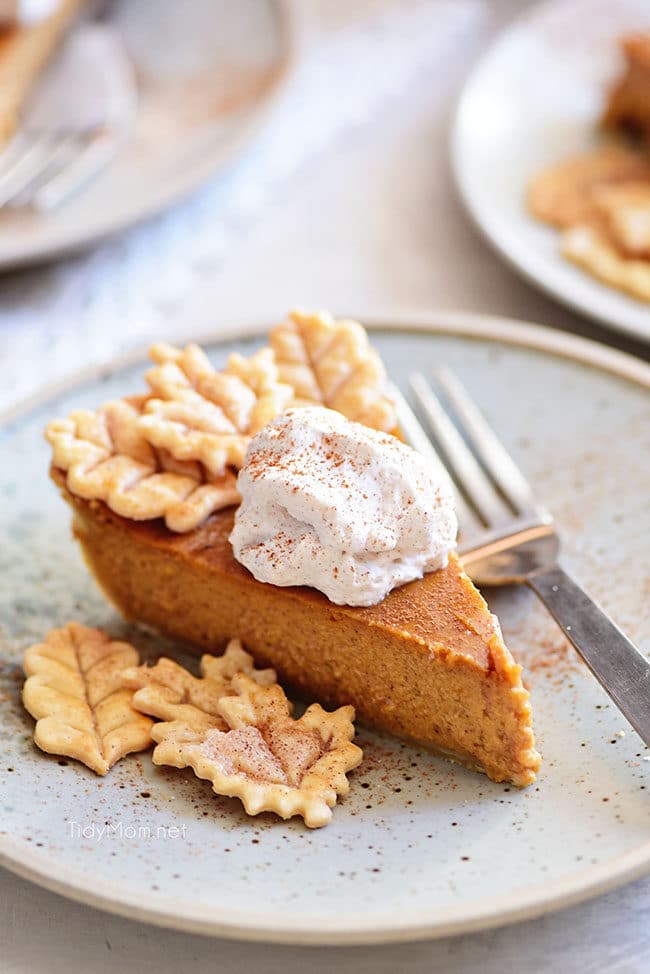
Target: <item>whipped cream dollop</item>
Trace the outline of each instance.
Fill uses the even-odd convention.
[[[230,538],[236,559],[253,573],[257,580],[281,586],[305,585],[318,589],[335,603],[361,607],[378,603],[394,588],[444,566],[456,544],[457,524],[449,482],[442,482],[421,454],[389,435],[350,421],[336,411],[316,407],[290,409],[261,430],[251,441],[237,482],[242,499]]]
[[[60,0],[0,0],[0,26],[27,26],[35,24],[45,19],[55,12],[60,5]]]

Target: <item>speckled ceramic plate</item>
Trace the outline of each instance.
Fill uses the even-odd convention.
[[[310,832],[298,821],[284,823],[267,815],[248,820],[237,801],[218,798],[190,772],[155,769],[147,755],[126,758],[103,780],[73,762],[42,755],[31,742],[32,722],[20,705],[21,651],[49,628],[74,618],[129,637],[149,656],[170,645],[125,625],[97,591],[70,536],[68,511],[47,479],[48,452],[41,430],[50,417],[140,388],[142,364],[122,363],[74,381],[7,418],[0,444],[0,863],[53,890],[103,908],[164,925],[241,938],[322,943],[373,942],[441,935],[531,916],[605,890],[650,870],[650,755],[569,648],[532,593],[519,589],[490,595],[510,646],[526,666],[544,764],[537,784],[524,791],[500,785],[395,740],[359,732],[367,759],[351,776],[351,794],[337,806],[331,826]],[[650,615],[648,458],[650,454],[650,366],[583,340],[512,322],[447,315],[385,327],[375,340],[396,381],[402,384],[414,362],[423,370],[444,361],[459,373],[559,520],[565,539],[565,562],[646,652],[650,649]],[[215,363],[247,341],[209,344]]]
[[[623,68],[617,40],[624,33],[650,27],[650,9],[646,0],[548,0],[527,10],[501,33],[470,74],[458,105],[451,144],[453,169],[464,203],[486,238],[507,261],[533,283],[571,307],[610,326],[650,341],[650,307],[596,280],[560,256],[559,232],[530,218],[524,203],[525,191],[532,176],[548,165],[589,149],[596,143],[596,123],[604,107],[606,92]]]
[[[281,90],[292,59],[292,31],[288,0],[193,0],[190,4],[169,0],[113,0],[106,12],[123,39],[138,80],[138,108],[132,132],[109,167],[56,211],[41,213],[24,209],[4,209],[0,215],[0,270],[24,266],[67,254],[150,217],[180,200],[235,161],[258,134]],[[151,43],[154,20],[156,44]]]

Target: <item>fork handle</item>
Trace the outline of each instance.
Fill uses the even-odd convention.
[[[545,604],[565,634],[617,706],[646,744],[650,747],[650,663],[604,612],[562,568],[557,566],[550,570],[530,577],[527,582]]]

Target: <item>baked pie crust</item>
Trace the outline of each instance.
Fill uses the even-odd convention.
[[[349,793],[347,773],[361,762],[362,750],[351,742],[354,735],[354,709],[348,705],[328,714],[319,704],[312,704],[298,720],[291,718],[291,706],[280,685],[262,686],[248,675],[240,672],[232,678],[231,687],[235,694],[222,697],[218,703],[218,710],[226,729],[181,709],[183,704],[167,704],[170,721],[154,725],[152,735],[158,743],[153,754],[154,763],[180,768],[191,767],[199,778],[210,780],[216,794],[240,798],[249,816],[270,810],[284,819],[300,815],[308,827],[317,828],[329,823],[337,796]]]
[[[171,659],[162,657],[152,666],[143,665],[129,668],[122,673],[122,685],[134,692],[133,705],[136,710],[162,721],[180,721],[188,731],[199,733],[213,727],[227,729],[220,715],[219,704],[223,697],[233,693],[232,679],[241,672],[262,686],[269,686],[277,682],[274,669],[255,670],[252,656],[244,650],[239,640],[232,638],[222,656],[203,655],[200,662],[201,677],[197,677]],[[159,730],[155,740],[161,739]]]
[[[348,319],[336,320],[326,312],[311,314],[301,311],[292,311],[286,321],[270,330],[269,342],[277,363],[280,379],[294,389],[293,405],[321,405],[339,411],[349,419],[383,432],[395,432],[397,427],[395,404],[388,394],[386,372],[379,356],[370,344],[365,329],[357,322]]]
[[[122,680],[123,671],[138,661],[137,651],[129,643],[113,641],[101,630],[86,627],[72,621],[62,628],[51,630],[42,642],[26,649],[23,666],[27,679],[23,688],[23,704],[36,721],[34,739],[37,746],[48,753],[67,756],[82,762],[98,774],[103,776],[124,755],[150,747],[152,720],[133,708],[133,691],[124,687]]]
[[[527,191],[527,204],[532,215],[541,220],[563,229],[588,222],[598,217],[597,195],[602,187],[613,187],[632,181],[650,179],[650,160],[646,154],[633,147],[615,143],[603,145],[587,153],[569,158],[546,168],[533,177]]]
[[[561,251],[564,256],[602,282],[627,293],[641,301],[650,302],[650,262],[639,257],[629,256],[620,252],[603,229],[595,225],[586,224],[573,226],[564,232],[561,239]]]
[[[53,448],[53,465],[67,472],[67,485],[75,495],[91,500],[102,500],[116,513],[135,521],[162,518],[170,530],[180,532],[192,530],[212,512],[236,503],[239,498],[234,474],[229,472],[215,481],[206,480],[202,467],[196,462],[180,461],[163,449],[154,449],[140,431],[138,424],[146,399],[134,398],[109,402],[95,411],[78,410],[65,419],[52,421],[46,428],[46,437]]]
[[[643,137],[647,140],[650,135],[650,30],[624,36],[620,41],[621,52],[625,60],[625,68],[623,74],[611,90],[602,120],[603,127],[635,134]]]
[[[242,465],[250,438],[289,405],[293,396],[293,388],[278,381],[278,370],[270,349],[263,349],[246,359],[240,355],[230,355],[226,368],[221,371],[214,370],[203,350],[193,344],[182,350],[163,345],[153,345],[149,354],[158,364],[145,375],[153,397],[146,400],[137,429],[152,446],[165,449],[178,461],[198,461],[212,478],[221,478],[230,470],[238,470]]]
[[[632,181],[602,187],[595,192],[595,200],[598,211],[604,222],[607,232],[615,245],[624,256],[650,259],[650,179],[647,181]]]
[[[211,779],[215,793],[239,797],[250,815],[269,810],[285,818],[301,814],[310,828],[328,824],[337,795],[347,793],[349,787],[345,773],[360,762],[363,752],[352,743],[354,708],[345,707],[329,715],[318,704],[312,705],[298,721],[291,718],[291,706],[271,669],[255,670],[252,656],[244,651],[239,640],[231,640],[222,657],[202,656],[200,679],[173,661],[162,657],[154,666],[138,666],[123,672],[123,685],[134,692],[133,707],[162,721],[153,725],[151,736],[157,744],[152,756],[155,764],[179,768],[192,767],[199,778]]]

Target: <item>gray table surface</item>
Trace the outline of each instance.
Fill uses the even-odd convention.
[[[433,68],[377,119],[330,149],[278,193],[270,214],[237,242],[217,275],[205,281],[191,317],[179,319],[178,334],[204,331],[216,314],[263,319],[296,303],[380,313],[387,308],[452,308],[510,315],[570,330],[617,346],[650,359],[650,349],[586,321],[555,304],[516,277],[482,242],[461,210],[449,178],[445,137],[449,114],[461,77],[498,24],[516,12],[522,4],[499,0],[441,81]],[[226,942],[149,927],[72,903],[0,870],[0,973],[5,974],[111,971],[165,974],[179,970],[236,972],[271,971],[410,972],[499,972],[517,969],[521,974],[566,971],[634,974],[650,970],[650,878],[564,912],[503,929],[434,942],[374,948],[296,948]],[[39,285],[37,273],[26,273],[0,284],[15,299],[17,284],[28,302],[30,289]],[[254,295],[250,286],[251,271],[255,273]]]

